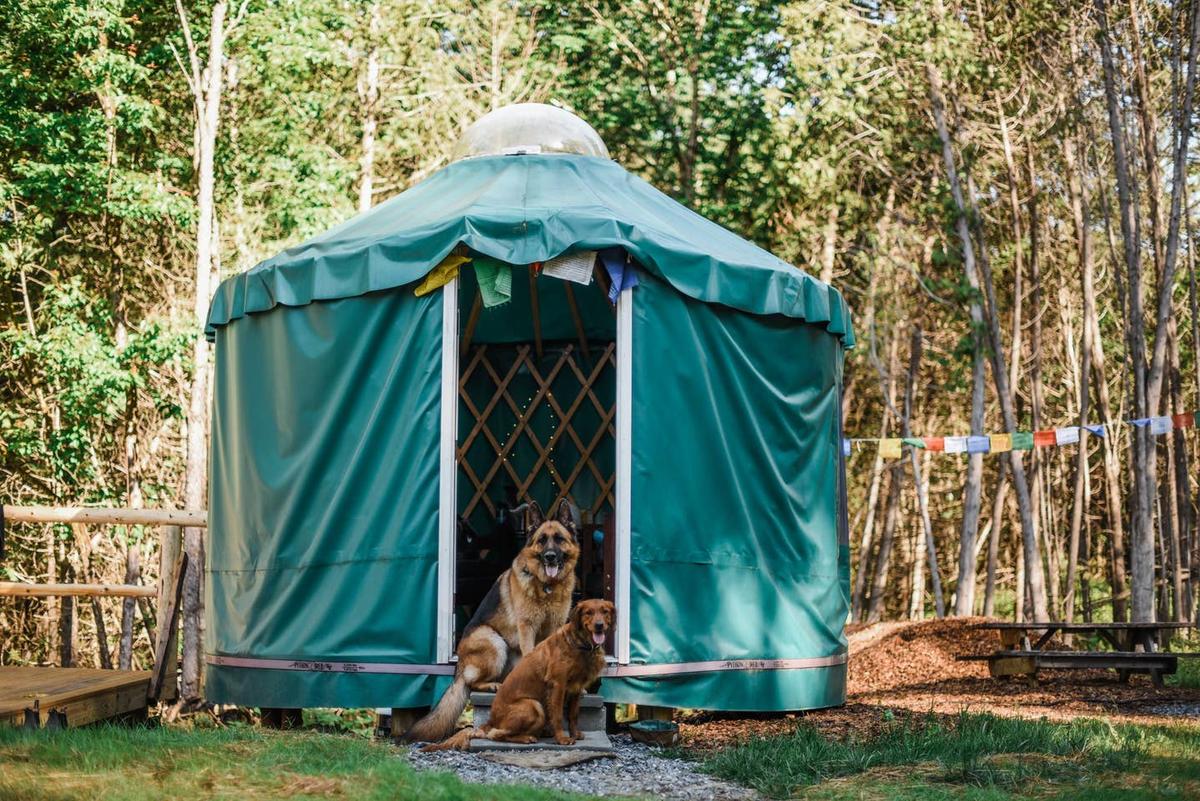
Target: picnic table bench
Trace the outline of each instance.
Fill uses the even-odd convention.
[[[1194,624],[1171,622],[1139,623],[1113,623],[1048,621],[1033,623],[996,622],[976,624],[973,628],[998,631],[1001,648],[988,656],[959,656],[960,660],[987,660],[992,677],[1027,676],[1035,679],[1039,669],[1117,669],[1122,682],[1127,680],[1131,673],[1148,673],[1155,687],[1162,687],[1162,676],[1176,673],[1178,657],[1194,655],[1161,651],[1158,646],[1164,634],[1172,630],[1190,628]],[[1045,649],[1056,634],[1095,633],[1112,647],[1112,651],[1070,651]]]

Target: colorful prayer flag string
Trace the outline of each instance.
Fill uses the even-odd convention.
[[[843,443],[843,454],[850,457],[855,443],[870,443],[876,445],[879,457],[886,459],[901,459],[903,446],[953,454],[1000,453],[1031,450],[1035,448],[1080,444],[1084,433],[1097,437],[1107,437],[1106,429],[1119,423],[1107,423],[1075,425],[1035,431],[1019,431],[982,435],[891,438],[844,438]],[[1139,418],[1121,421],[1126,424],[1147,429],[1152,436],[1160,436],[1175,430],[1200,428],[1200,411],[1170,415]]]

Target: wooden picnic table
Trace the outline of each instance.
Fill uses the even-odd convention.
[[[1155,686],[1162,687],[1162,676],[1176,672],[1178,654],[1159,650],[1159,645],[1164,634],[1169,631],[1194,627],[1192,623],[1168,622],[1083,622],[1045,621],[1028,623],[1000,622],[975,624],[974,628],[998,631],[1002,648],[987,656],[960,657],[967,659],[987,659],[992,676],[1001,678],[1016,675],[1036,678],[1038,669],[1084,669],[1105,668],[1118,670],[1122,681],[1126,681],[1132,672],[1148,673]],[[1113,651],[1053,651],[1046,648],[1056,634],[1091,633],[1097,634],[1112,647]]]

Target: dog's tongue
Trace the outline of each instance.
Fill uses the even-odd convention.
[[[598,632],[593,632],[592,636],[595,644],[600,645],[604,644],[606,637],[604,633]]]
[[[560,570],[558,566],[548,566],[543,567],[548,578],[555,578]]]

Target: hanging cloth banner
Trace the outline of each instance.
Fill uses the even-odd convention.
[[[1086,424],[1082,427],[1094,436],[1104,437],[1105,433],[1104,426],[1101,424],[1094,425]]]
[[[484,308],[492,308],[506,303],[511,299],[512,287],[512,266],[483,255],[475,257],[475,264],[476,276]]]
[[[1172,428],[1172,418],[1163,416],[1150,417],[1150,433],[1156,436],[1168,433]]]
[[[897,459],[901,457],[901,440],[897,438],[887,438],[879,440],[879,454],[881,458],[888,459]]]
[[[1055,429],[1055,444],[1059,445],[1079,443],[1080,439],[1080,428],[1072,426]]]
[[[945,451],[945,438],[941,437],[924,437],[925,448],[930,451],[941,452]]]
[[[907,437],[902,439],[903,444],[912,446],[921,449],[925,449],[926,445],[925,440],[921,438]]]
[[[851,439],[843,439],[842,444],[842,450],[843,456],[848,457],[851,455]]]
[[[967,450],[967,437],[963,436],[944,437],[945,445],[945,453],[965,453]]]
[[[596,251],[582,251],[574,253],[563,254],[545,263],[543,271],[546,275],[584,285],[589,285],[592,281],[596,255]]]
[[[1022,451],[1032,450],[1034,446],[1034,433],[1025,431],[1012,432],[1012,449]]]
[[[613,247],[599,251],[599,257],[610,278],[610,287],[608,298],[611,304],[616,305],[620,292],[638,286],[638,280],[636,267],[623,248]]]
[[[1013,438],[1011,434],[1005,433],[1003,434],[990,435],[990,451],[993,453],[1001,453],[1008,452],[1013,450]]]
[[[1172,417],[1174,428],[1181,429],[1191,428],[1195,426],[1196,420],[1195,421],[1196,415],[1189,413],[1185,413],[1183,414],[1177,414]]]
[[[1054,446],[1057,440],[1055,430],[1043,430],[1034,432],[1033,436],[1035,447],[1043,447]]]
[[[428,294],[445,285],[457,277],[461,266],[469,261],[467,257],[451,254],[441,261],[424,279],[414,290],[414,295],[419,297]]]
[[[973,435],[967,437],[967,453],[973,454],[978,453],[988,453],[990,449],[990,437],[982,435]]]

